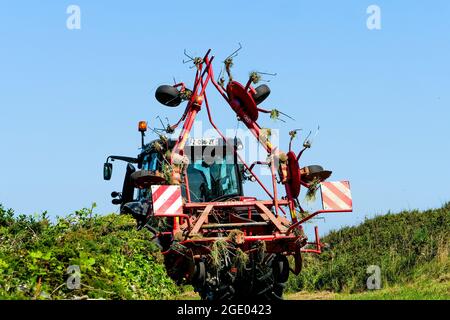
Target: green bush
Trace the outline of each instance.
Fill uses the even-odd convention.
[[[290,291],[307,291],[324,290],[338,292],[358,292],[366,290],[366,282],[369,275],[365,273],[368,266],[375,265],[380,266],[383,286],[387,286],[409,282],[421,276],[436,279],[448,275],[450,271],[449,257],[450,231],[450,203],[438,209],[421,212],[417,211],[404,211],[398,214],[389,214],[369,219],[357,227],[347,227],[329,234],[321,240],[330,245],[330,249],[318,256],[304,255],[304,267],[302,273],[296,277],[291,275],[288,285]]]
[[[179,290],[166,273],[159,250],[151,241],[149,232],[135,230],[135,221],[130,217],[113,214],[104,216],[93,215],[94,204],[92,208],[79,210],[65,218],[57,218],[57,222],[51,223],[45,213],[38,216],[15,215],[13,210],[0,206],[0,299],[71,299],[78,298],[103,299],[166,299],[174,296]],[[80,270],[80,288],[69,289],[66,282],[72,274],[68,273],[68,266],[78,266]]]

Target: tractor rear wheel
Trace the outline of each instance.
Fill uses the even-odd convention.
[[[212,269],[206,271],[206,279],[201,286],[198,282],[193,284],[196,290],[200,295],[203,300],[226,301],[233,301],[252,300],[265,301],[282,300],[283,293],[289,273],[289,265],[286,257],[281,255],[252,253],[248,263],[242,270],[231,272],[231,269],[226,271],[218,272]]]
[[[285,275],[286,269],[289,273],[289,268],[283,262],[282,257],[286,257],[272,254],[267,254],[262,263],[256,263],[254,271],[252,299],[254,298],[260,300],[270,301],[275,300],[281,300],[287,279]]]

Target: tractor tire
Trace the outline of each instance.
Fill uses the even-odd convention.
[[[278,263],[275,259],[275,255],[269,254],[264,257],[264,262],[255,265],[254,269],[253,288],[251,295],[252,299],[267,301],[273,301],[282,300],[283,293],[285,286],[285,282],[280,281],[279,277],[275,273],[274,266],[278,266],[276,267],[279,268]]]
[[[202,300],[209,301],[236,301],[236,289],[235,289],[232,281],[229,281],[229,277],[226,275],[222,275],[219,280],[215,277],[218,275],[214,272],[211,272],[207,269],[205,282],[201,286],[198,282],[196,283],[192,283],[196,292],[198,292]]]
[[[274,255],[266,255],[267,262],[261,264],[254,261],[245,269],[240,277],[234,281],[231,280],[233,276],[229,273],[219,279],[220,284],[212,284],[215,282],[211,279],[217,274],[213,273],[208,273],[205,286],[194,286],[201,296],[202,300],[217,301],[277,301],[282,300],[283,292],[285,288],[285,284],[289,270],[288,266],[281,260],[274,259]]]
[[[256,93],[253,96],[253,98],[256,104],[258,105],[261,103],[270,95],[271,91],[269,87],[267,85],[263,84],[255,88]]]

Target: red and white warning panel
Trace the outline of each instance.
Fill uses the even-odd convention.
[[[183,203],[182,198],[181,187],[177,185],[151,185],[153,205],[154,216],[178,216],[183,214]]]
[[[350,187],[350,183],[347,181],[338,181],[336,182],[324,182],[320,183],[321,192],[323,209],[327,211],[352,211],[352,199]]]

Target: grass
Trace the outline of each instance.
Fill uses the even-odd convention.
[[[441,282],[434,280],[427,280],[423,281],[418,281],[412,284],[404,284],[378,290],[374,290],[357,293],[337,293],[324,291],[322,292],[304,292],[290,293],[285,296],[285,299],[290,300],[450,300],[450,287],[449,282]]]
[[[434,280],[427,280],[425,281],[420,281],[410,284],[397,285],[395,286],[379,290],[375,290],[353,294],[340,294],[336,295],[336,299],[341,300],[450,300],[450,286],[449,282],[444,283]]]
[[[450,204],[445,204],[442,208],[424,211],[404,211],[397,214],[390,213],[386,215],[367,220],[359,226],[345,228],[330,233],[322,240],[330,245],[331,249],[318,256],[305,255],[303,272],[298,276],[291,276],[288,282],[288,291],[293,292],[335,292],[334,298],[341,299],[357,298],[380,299],[402,298],[415,299],[436,299],[440,298],[449,299],[450,264],[449,260],[450,222]],[[367,268],[372,265],[380,266],[382,290],[367,292],[366,283],[368,277]]]

